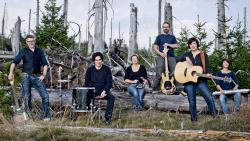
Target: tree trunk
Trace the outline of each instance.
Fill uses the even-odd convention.
[[[30,28],[31,16],[31,8],[29,11],[29,17],[28,30],[28,36],[30,33]]]
[[[172,34],[173,34],[173,24],[172,9],[172,5],[171,7],[170,3],[166,2],[165,5],[165,21],[170,23],[170,29],[169,33]]]
[[[40,7],[39,6],[40,2],[41,1],[37,0],[37,4],[36,15],[36,30],[38,30],[39,26],[39,17]]]
[[[103,0],[95,0],[95,25],[94,42],[94,52],[102,52],[103,54],[104,50],[103,31]]]
[[[133,53],[134,55],[134,52],[138,49],[137,44],[137,7],[134,6],[134,3],[131,3],[130,6],[131,9],[130,14],[130,26],[129,41],[128,53],[128,57],[127,62],[130,62],[130,58]]]
[[[11,40],[12,50],[14,53],[15,56],[19,51],[20,47],[20,40],[21,26],[21,20],[19,16],[18,19],[16,23],[15,22],[15,26],[13,32],[11,36]]]
[[[246,43],[247,31],[246,22],[247,24],[247,17],[246,12],[247,14],[246,10],[247,10],[245,6],[244,11],[244,36],[243,34],[244,43]]]
[[[217,6],[218,10],[218,41],[216,49],[220,49],[222,48],[224,43],[225,43],[225,42],[224,38],[225,40],[226,30],[225,14],[225,0],[218,0],[218,8]]]
[[[3,38],[4,36],[5,32],[4,34],[5,30],[5,18],[6,14],[5,16],[6,12],[6,2],[4,5],[4,10],[2,22],[2,34]]]
[[[64,0],[64,25],[66,28],[67,24],[68,10],[68,0]]]
[[[93,51],[93,37],[89,32],[88,34],[88,55],[91,55]]]
[[[162,33],[161,32],[161,23],[162,25],[161,20],[161,8],[162,0],[159,0],[158,9],[158,34]]]

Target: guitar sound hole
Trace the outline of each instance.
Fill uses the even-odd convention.
[[[165,89],[167,90],[171,90],[172,86],[171,82],[170,81],[166,81],[164,85]]]
[[[192,76],[196,76],[196,72],[194,71],[190,74],[192,74]]]

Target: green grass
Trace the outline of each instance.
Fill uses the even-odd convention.
[[[159,141],[174,140],[172,141],[193,140],[204,140],[199,138],[191,138],[191,139],[187,136],[171,136],[162,132],[158,134],[148,133],[142,133],[138,135],[132,134],[128,136],[122,135],[112,136],[114,135],[105,135],[97,133],[91,133],[87,131],[82,130],[78,130],[70,131],[63,129],[59,128],[55,128],[55,126],[67,125],[70,126],[85,126],[92,127],[115,128],[136,128],[153,129],[170,130],[181,129],[181,125],[183,122],[183,130],[206,130],[229,131],[233,131],[250,132],[250,119],[249,121],[250,113],[250,106],[243,105],[239,113],[232,115],[228,121],[225,121],[225,116],[221,114],[218,118],[214,119],[209,115],[203,113],[199,114],[199,118],[197,123],[190,123],[190,115],[187,113],[176,113],[166,112],[154,110],[145,110],[141,112],[137,113],[133,110],[128,108],[122,108],[116,107],[114,113],[112,126],[105,125],[102,120],[95,118],[92,122],[90,119],[88,114],[81,113],[75,122],[66,117],[62,118],[56,118],[52,121],[48,123],[40,120],[35,121],[35,124],[44,125],[45,128],[31,131],[30,132],[13,130],[13,131],[0,130],[0,140],[36,140],[47,141],[52,140],[61,141],[74,140],[78,141],[82,140],[93,141],[125,141],[129,140],[136,141],[149,141],[154,140]],[[219,137],[212,140],[229,140],[223,137]]]

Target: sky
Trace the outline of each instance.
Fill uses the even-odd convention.
[[[138,10],[138,44],[140,48],[149,48],[149,37],[151,37],[151,42],[153,43],[158,33],[158,0],[109,0],[112,6],[108,5],[108,16],[105,39],[108,43],[110,37],[111,17],[113,22],[113,38],[118,38],[119,22],[121,29],[121,36],[125,39],[125,43],[128,44],[129,38],[130,3],[134,3]],[[186,26],[191,32],[195,32],[194,24],[197,20],[197,15],[199,15],[200,21],[207,23],[205,27],[208,34],[207,40],[210,41],[214,39],[213,31],[217,31],[217,0],[166,0],[168,2],[172,5],[172,12],[174,17],[173,25],[174,35],[178,37],[181,28]],[[5,26],[6,31],[5,36],[9,35],[9,31],[13,28],[18,16],[20,16],[22,23],[21,28],[22,32],[28,32],[28,23],[29,9],[32,9],[31,20],[31,29],[35,29],[36,4],[36,0],[0,0],[0,20],[2,21],[4,4],[6,1],[7,10],[7,14]],[[89,7],[89,1],[92,8],[94,0],[69,0],[68,21],[72,21],[81,25],[82,37],[82,41],[86,39],[86,31],[87,15]],[[226,17],[232,17],[232,20],[228,24],[232,26],[237,22],[237,19],[243,20],[245,6],[247,9],[247,24],[248,36],[250,29],[250,0],[228,0],[226,3]],[[77,26],[71,23],[70,34],[74,34],[73,30],[77,30]],[[40,0],[40,6],[42,11],[44,11],[44,6],[47,0]],[[58,6],[63,6],[63,0],[57,0]],[[91,30],[93,36],[94,25],[91,24]],[[164,6],[165,0],[162,0],[162,9]],[[92,18],[90,23],[94,23],[93,22],[94,18]],[[2,28],[2,22],[0,24]],[[112,11],[113,8],[114,14]]]

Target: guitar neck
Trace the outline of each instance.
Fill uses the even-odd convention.
[[[207,76],[206,74],[196,73],[194,74],[200,77],[209,78],[219,80],[223,80],[224,82],[225,79],[226,78],[214,76],[213,75],[211,76]]]
[[[165,71],[166,79],[169,80],[169,76],[168,65],[168,61],[166,56],[165,58]]]

